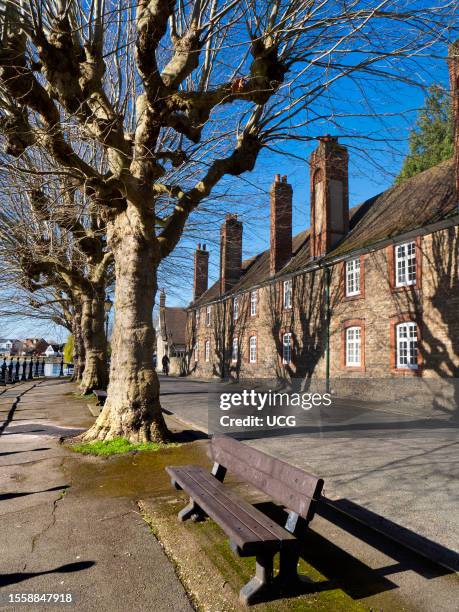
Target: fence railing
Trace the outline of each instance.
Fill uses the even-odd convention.
[[[48,361],[44,358],[32,357],[28,359],[10,358],[8,363],[5,356],[0,367],[0,385],[3,386],[40,378],[51,378],[62,377],[71,373],[72,369],[70,365],[65,363],[63,359],[59,360]]]

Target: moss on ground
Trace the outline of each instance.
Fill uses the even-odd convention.
[[[154,442],[138,443],[132,443],[122,437],[118,437],[111,440],[103,441],[98,441],[76,444],[69,447],[72,451],[85,454],[100,456],[107,456],[131,452],[132,451],[157,451],[161,449],[177,446],[177,444],[163,444]]]
[[[138,503],[141,513],[155,536],[161,543],[197,610],[211,612],[232,612],[246,610],[238,601],[238,591],[254,575],[255,563],[254,557],[242,558],[235,555],[231,549],[226,535],[215,522],[208,520],[194,523],[190,521],[183,523],[178,522],[176,514],[186,501],[171,497],[162,496]],[[311,583],[306,583],[301,594],[289,594],[284,597],[278,595],[269,600],[250,607],[256,612],[296,612],[310,610],[317,612],[368,612],[371,608],[364,603],[352,598],[340,584],[322,573],[304,559],[300,559],[298,570]],[[274,572],[276,576],[278,570],[278,556],[275,556]]]

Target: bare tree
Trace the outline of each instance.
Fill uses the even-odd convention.
[[[339,81],[349,77],[365,86],[374,78],[413,81],[409,70],[418,53],[429,55],[455,25],[457,2],[420,4],[414,0],[345,1],[265,0],[140,0],[135,4],[105,0],[2,0],[2,47],[0,55],[0,82],[2,90],[3,131],[8,154],[19,159],[28,148],[41,149],[71,180],[73,186],[91,200],[107,226],[107,239],[114,257],[116,277],[115,310],[110,381],[106,406],[94,426],[84,436],[86,440],[122,435],[134,441],[166,438],[167,432],[160,410],[158,381],[152,366],[153,331],[152,314],[159,265],[176,248],[191,214],[209,196],[216,193],[224,178],[253,170],[261,149],[287,138],[312,138],[305,128],[324,115],[316,105]]]
[[[27,167],[33,174],[15,173],[12,169],[8,174],[6,184],[2,177],[2,211],[0,215],[0,254],[10,273],[14,275],[13,284],[24,289],[31,296],[28,300],[29,305],[43,317],[43,306],[58,306],[60,314],[51,314],[51,321],[62,324],[74,334],[76,355],[78,359],[76,377],[81,376],[80,386],[83,393],[87,393],[96,388],[105,388],[107,384],[107,350],[104,326],[105,320],[104,304],[108,270],[112,258],[106,247],[104,228],[100,224],[97,214],[83,203],[76,201],[77,195],[74,189],[61,180],[47,184],[35,176],[47,167],[27,159]],[[52,297],[44,300],[34,297],[42,289],[52,290]]]

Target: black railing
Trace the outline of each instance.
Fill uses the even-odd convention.
[[[63,358],[59,361],[54,360],[46,361],[44,357],[33,356],[31,357],[9,357],[0,357],[0,386],[4,386],[29,380],[33,380],[41,378],[58,378],[70,373],[71,369],[71,364],[65,364]],[[67,372],[63,373],[65,365]]]

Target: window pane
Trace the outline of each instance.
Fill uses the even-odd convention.
[[[404,244],[395,246],[395,262],[396,286],[414,285],[416,282],[416,246],[414,242]]]
[[[355,295],[360,293],[360,259],[354,259],[346,262],[346,295]]]
[[[345,348],[346,352],[346,366],[361,366],[361,327],[350,327],[346,329],[346,344]]]
[[[232,361],[237,361],[238,357],[238,342],[237,338],[235,338],[233,339],[232,348]]]
[[[257,291],[252,291],[251,294],[251,316],[252,316],[256,315],[257,305]]]
[[[287,364],[291,362],[291,333],[287,333],[283,335],[283,363]]]
[[[408,322],[397,325],[396,329],[397,343],[396,349],[397,351],[397,367],[402,368],[416,369],[418,366],[417,361],[418,355],[417,332],[417,325],[413,322]]]

